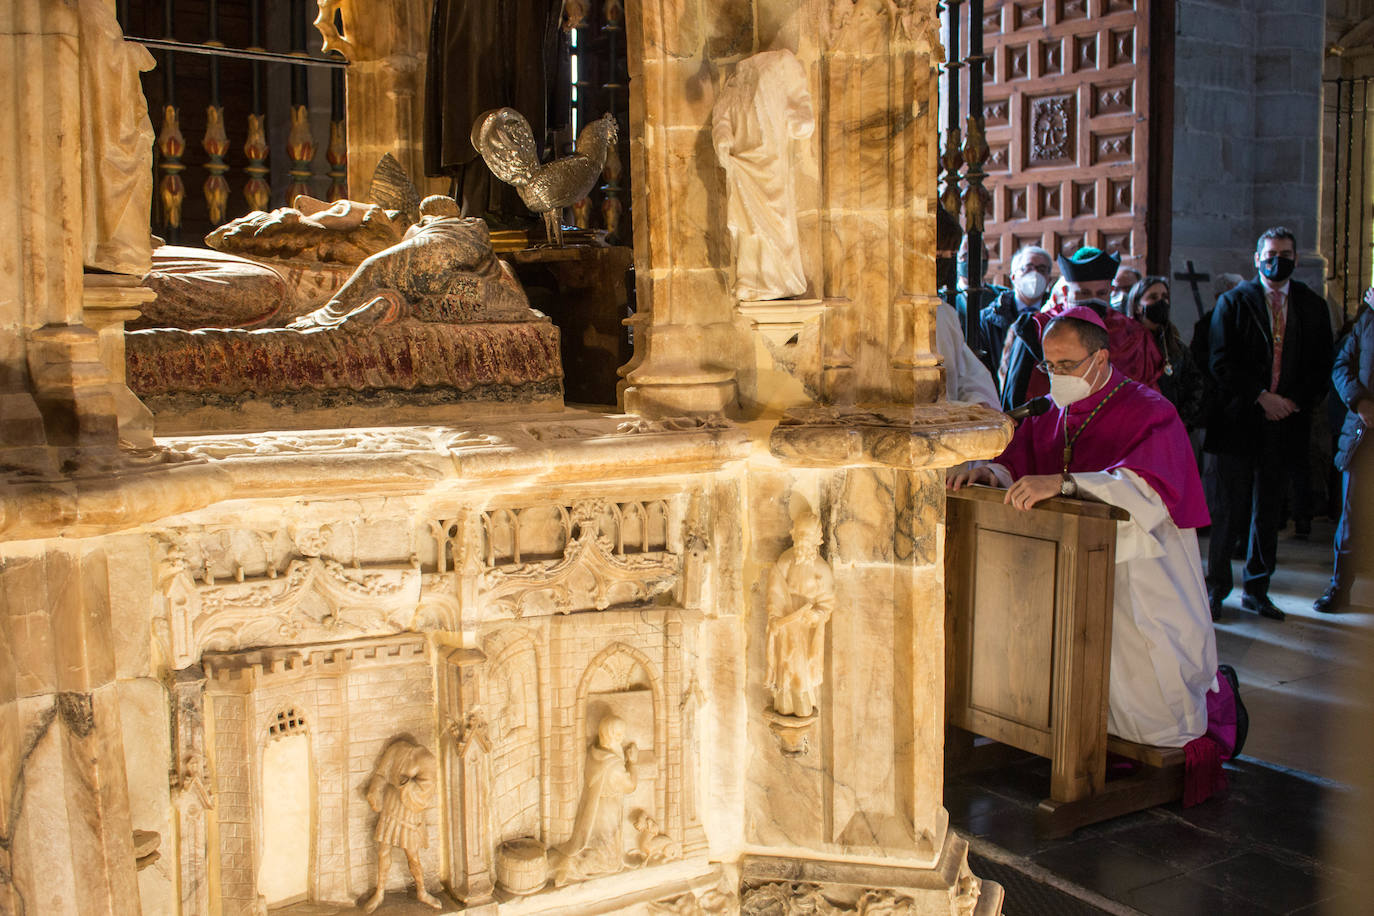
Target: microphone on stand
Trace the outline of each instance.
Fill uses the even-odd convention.
[[[1028,417],[1041,415],[1049,411],[1053,404],[1052,400],[1047,396],[1040,396],[1015,407],[1006,413],[1009,417],[1018,422]]]

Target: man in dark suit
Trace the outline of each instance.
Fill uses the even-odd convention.
[[[1308,445],[1312,412],[1327,392],[1332,364],[1332,336],[1325,302],[1317,293],[1291,277],[1298,256],[1293,232],[1278,226],[1267,230],[1259,238],[1254,260],[1260,275],[1223,295],[1216,305],[1209,328],[1209,367],[1218,391],[1203,448],[1217,457],[1217,494],[1209,545],[1207,580],[1212,617],[1216,620],[1233,585],[1229,548],[1248,526],[1249,536],[1243,583],[1243,607],[1278,621],[1285,616],[1268,598],[1269,583],[1276,567],[1277,536],[1287,467]]]

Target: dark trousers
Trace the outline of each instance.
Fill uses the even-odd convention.
[[[1374,450],[1367,447],[1356,448],[1349,467],[1342,475],[1342,501],[1341,512],[1334,539],[1334,559],[1331,586],[1339,591],[1349,593],[1357,575],[1367,575],[1370,570],[1357,567],[1370,565],[1368,558],[1358,558],[1355,551],[1356,529],[1367,526],[1371,522],[1369,506],[1359,502],[1362,496],[1366,504],[1374,486]],[[1365,517],[1357,518],[1362,513]]]
[[[1276,568],[1277,539],[1286,474],[1285,455],[1276,429],[1266,429],[1265,442],[1251,455],[1216,455],[1216,506],[1209,538],[1208,564],[1206,578],[1209,594],[1214,601],[1223,599],[1232,591],[1231,548],[1248,531],[1248,544],[1242,585],[1245,594],[1256,597],[1266,596],[1271,578]]]

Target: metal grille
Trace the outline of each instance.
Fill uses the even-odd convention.
[[[287,204],[299,193],[332,200],[347,196],[344,89],[344,59],[321,51],[321,36],[311,25],[314,4],[301,0],[120,0],[118,13],[125,36],[151,50],[158,65],[142,79],[157,137],[155,149],[155,191],[150,225],[169,242],[195,244],[213,228],[246,212]]]
[[[1369,113],[1371,97],[1371,76],[1325,80],[1327,91],[1326,113],[1334,116],[1334,159],[1328,180],[1331,214],[1329,265],[1330,295],[1342,304],[1346,315],[1353,315],[1358,308],[1361,294],[1373,283],[1374,261],[1371,251],[1374,240],[1374,209],[1370,206],[1369,157]]]
[[[574,223],[582,228],[606,228],[609,243],[628,246],[632,243],[628,157],[630,131],[628,116],[629,86],[625,29],[625,8],[622,0],[607,0],[603,3],[574,7],[571,3],[565,6],[572,47],[571,134],[574,139],[578,130],[605,113],[613,114],[619,125],[618,140],[603,169],[601,183],[592,189],[588,197],[573,206]]]

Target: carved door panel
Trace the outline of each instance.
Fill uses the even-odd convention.
[[[985,114],[990,152],[987,183],[993,199],[986,235],[993,281],[1004,282],[1013,252],[1025,244],[1039,244],[1055,256],[1087,244],[1122,253],[1123,262],[1143,271],[1151,242],[1146,212],[1151,198],[1149,159],[1151,145],[1150,52],[1150,4],[1145,0],[1011,0],[985,12]]]

